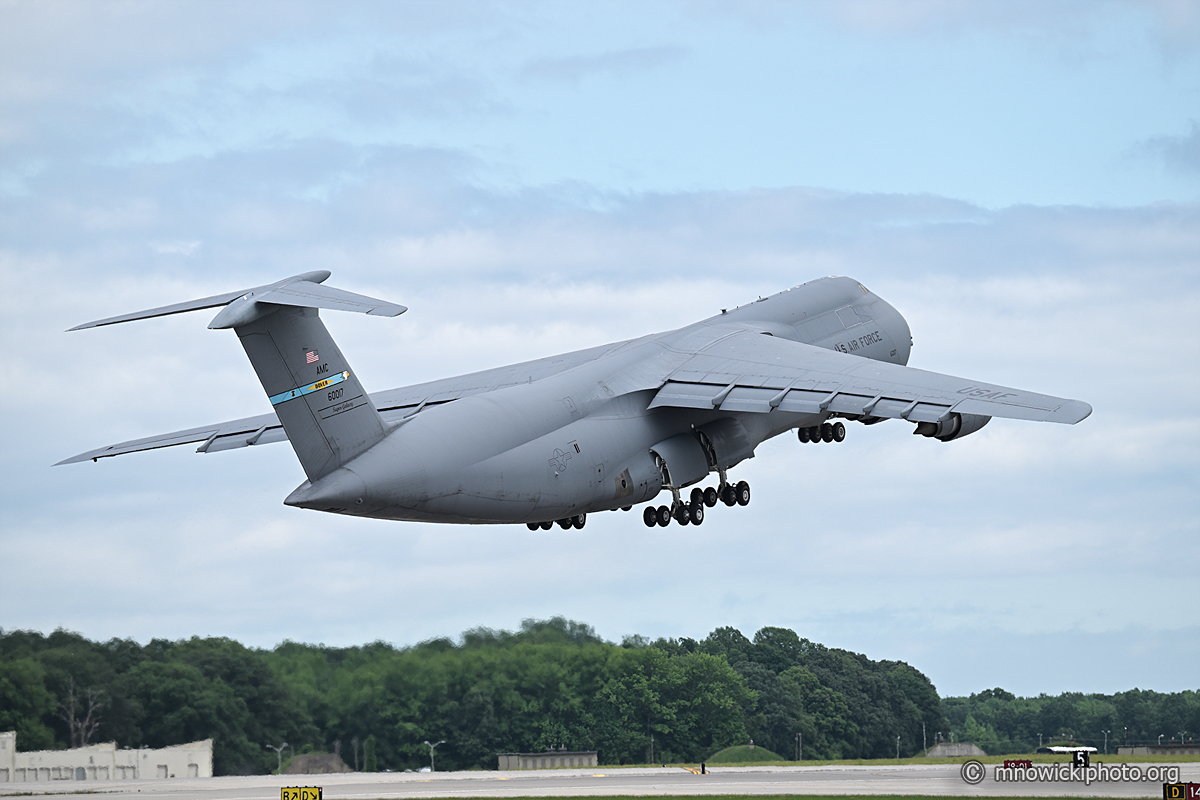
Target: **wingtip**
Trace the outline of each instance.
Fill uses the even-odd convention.
[[[389,304],[372,309],[367,312],[367,315],[394,317],[401,315],[407,311],[409,307],[393,304]]]
[[[1076,424],[1082,421],[1092,414],[1093,409],[1091,405],[1085,402],[1076,400],[1068,400],[1052,412],[1054,416],[1060,416],[1062,420],[1054,420],[1070,424]]]

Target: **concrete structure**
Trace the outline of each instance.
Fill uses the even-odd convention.
[[[597,751],[551,751],[541,753],[519,753],[499,754],[499,770],[524,770],[547,769],[558,767],[598,767]]]
[[[159,749],[119,749],[111,742],[72,749],[16,752],[16,732],[0,732],[0,783],[20,783],[62,781],[118,781],[212,776],[212,739]]]
[[[1163,755],[1167,756],[1186,755],[1200,755],[1200,744],[1192,742],[1181,744],[1177,743],[1160,745],[1136,746],[1117,746],[1117,755]]]
[[[986,756],[984,751],[972,743],[958,743],[944,742],[937,745],[926,752],[926,757],[933,758],[972,757]]]

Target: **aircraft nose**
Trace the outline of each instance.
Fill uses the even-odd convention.
[[[363,480],[352,470],[342,467],[319,479],[314,483],[306,482],[293,491],[284,501],[284,505],[323,511],[353,513],[364,504],[367,492],[367,488]]]

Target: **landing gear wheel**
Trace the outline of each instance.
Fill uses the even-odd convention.
[[[543,530],[550,530],[553,525],[553,521],[542,521],[539,526]]]
[[[704,490],[698,487],[692,489],[690,496],[690,501],[689,505],[704,502]]]
[[[664,527],[669,526],[671,519],[671,513],[670,508],[664,505],[659,507],[656,512],[657,521],[659,526]]]
[[[653,527],[658,524],[657,511],[655,507],[651,506],[647,506],[643,512],[643,521],[647,527]]]
[[[540,523],[529,522],[531,523],[526,523],[528,529],[532,531],[536,531],[540,529]]]
[[[846,428],[840,421],[833,424],[833,441],[839,443],[845,440],[846,436]]]
[[[828,443],[833,441],[833,426],[829,423],[823,423],[820,428],[821,441]]]
[[[707,487],[703,493],[703,501],[706,506],[710,508],[715,507],[719,499],[717,490],[713,487]]]
[[[808,441],[811,443],[821,443],[821,429],[819,425],[808,429]]]
[[[681,503],[675,508],[674,517],[680,526],[684,526],[688,525],[690,521],[690,517],[687,506]]]
[[[736,485],[736,501],[738,505],[745,506],[749,504],[750,500],[750,487],[748,483],[743,480]]]
[[[799,441],[802,443],[807,443],[810,441],[809,436],[809,429],[801,427],[797,432]]]
[[[692,524],[696,525],[700,525],[704,522],[705,510],[703,499],[698,501],[694,501],[689,505],[688,510]]]
[[[581,513],[571,518],[571,524],[577,529],[583,529],[586,523],[586,513]]]
[[[570,528],[572,523],[571,519],[567,518],[565,519],[561,519],[556,521],[560,528],[565,530]]]
[[[726,485],[721,493],[721,500],[728,506],[733,506],[737,503],[735,486]]]

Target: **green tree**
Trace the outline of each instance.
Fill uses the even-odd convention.
[[[363,771],[368,772],[378,772],[376,752],[376,737],[370,734],[365,741],[364,748],[364,766]]]
[[[260,774],[263,744],[249,742],[245,732],[251,718],[245,704],[222,680],[207,679],[197,667],[177,662],[150,662],[139,664],[130,673],[135,697],[146,712],[143,721],[144,743],[153,748],[213,738],[214,771],[219,774]]]
[[[23,750],[53,749],[55,743],[54,734],[46,722],[54,710],[54,699],[45,686],[46,672],[37,661],[29,658],[23,658],[10,661],[0,661],[0,731],[16,731],[18,745]]]

